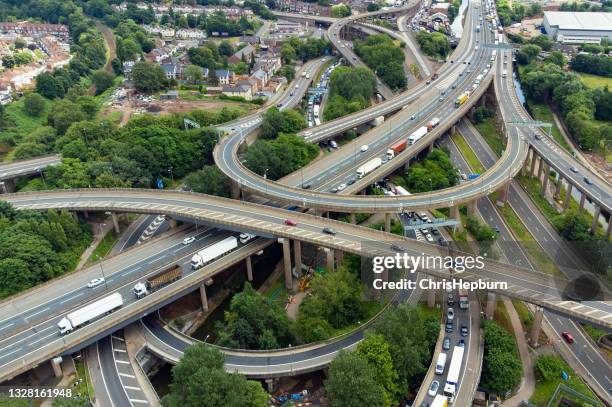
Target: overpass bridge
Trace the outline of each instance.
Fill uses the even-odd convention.
[[[0,192],[15,192],[15,187],[14,180],[19,177],[40,174],[43,170],[49,166],[59,164],[62,158],[58,155],[47,155],[24,160],[12,161],[14,162],[0,164]]]

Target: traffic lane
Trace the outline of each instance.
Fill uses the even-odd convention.
[[[94,278],[101,277],[103,273],[107,278],[106,282],[112,284],[118,273],[129,271],[131,273],[147,266],[152,260],[152,253],[157,253],[156,259],[161,256],[176,255],[185,248],[181,241],[187,235],[181,232],[153,242],[146,247],[139,248],[123,255],[114,256],[110,262],[104,262],[105,267],[99,263],[77,273],[70,274],[70,278],[61,278],[50,282],[43,291],[27,292],[2,305],[0,314],[12,316],[0,321],[0,333],[3,337],[17,329],[23,318],[28,325],[34,323],[42,318],[41,314],[52,309],[56,309],[61,306],[68,307],[68,302],[81,301],[90,293],[95,293],[100,290],[103,285],[91,289],[85,286]],[[198,236],[208,233],[205,228]],[[47,299],[41,305],[41,297]],[[0,345],[6,339],[2,338]],[[58,292],[63,294],[58,296]]]
[[[49,318],[65,313],[81,304],[113,291],[113,282],[117,276],[116,285],[124,284],[125,280],[139,279],[140,275],[130,275],[144,268],[144,273],[148,274],[157,264],[167,262],[167,258],[163,256],[163,251],[161,256],[157,256],[152,260],[145,260],[126,269],[120,274],[115,274],[108,278],[110,285],[107,290],[103,284],[93,289],[83,288],[76,295],[71,292],[62,294],[59,298],[50,303],[40,305],[36,313],[45,318],[42,322],[33,324],[28,321],[28,315],[15,315],[12,327],[20,331],[13,331],[11,335],[0,340],[0,358],[10,355],[10,351],[16,352],[16,349],[24,349],[28,340],[30,340],[29,345],[36,345],[41,340],[50,338],[57,328],[57,324],[49,324]],[[189,257],[195,252],[215,241],[221,240],[219,236],[207,231],[195,235],[196,241],[191,245],[181,245],[176,256],[184,256],[187,252]],[[173,245],[169,247],[168,251],[172,250]],[[24,343],[20,348],[15,346]],[[59,321],[60,316],[53,321]]]
[[[71,335],[78,334],[78,329],[67,335],[61,336],[58,331],[57,324],[64,314],[51,318],[43,322],[32,328],[32,332],[28,331],[24,331],[14,336],[14,340],[6,346],[0,349],[0,368],[9,363],[16,357],[22,356],[35,352],[41,344],[48,345],[55,341],[62,340]],[[154,270],[143,276],[126,282],[121,286],[112,291],[121,294],[124,301],[123,308],[127,307],[139,300],[134,296],[132,289],[135,283],[149,276],[156,274],[160,270]],[[181,266],[183,273],[183,277],[187,276],[198,271],[192,269],[190,263],[192,252],[176,261],[177,265]],[[210,245],[226,236],[218,236],[217,240],[209,242]]]
[[[98,342],[98,351],[102,375],[103,375],[105,384],[107,387],[113,401],[113,405],[120,406],[131,406],[132,404],[129,400],[118,375],[114,361],[111,340],[111,335]]]
[[[90,385],[93,387],[94,393],[94,397],[100,406],[119,407],[113,404],[113,399],[105,382],[105,380],[101,370],[99,354],[98,343],[96,342],[85,349],[83,352],[91,381]]]

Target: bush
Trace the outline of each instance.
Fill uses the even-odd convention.
[[[24,110],[26,114],[30,116],[37,117],[44,111],[45,107],[45,102],[44,98],[40,94],[36,93],[31,93],[26,95],[24,99]]]
[[[538,357],[536,362],[535,367],[538,378],[544,381],[551,381],[556,380],[561,378],[561,374],[565,367],[565,365],[561,359],[557,356],[542,355]]]

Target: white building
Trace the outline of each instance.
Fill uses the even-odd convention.
[[[600,43],[602,38],[607,38],[612,40],[612,13],[594,12],[570,12],[546,11],[544,14],[543,25],[547,34],[555,40],[562,43]]]

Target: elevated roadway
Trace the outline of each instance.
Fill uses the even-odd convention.
[[[59,164],[62,158],[58,155],[48,155],[25,160],[21,160],[10,162],[11,163],[0,164],[0,181],[7,181],[18,177],[37,174],[46,168],[51,165]]]

